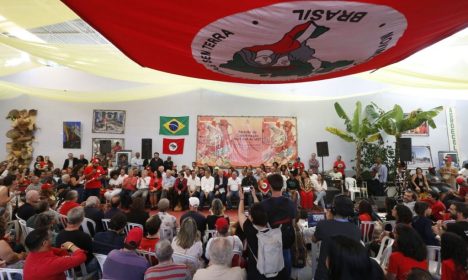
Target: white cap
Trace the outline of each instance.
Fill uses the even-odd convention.
[[[196,197],[190,197],[189,200],[189,205],[193,207],[198,207],[200,203],[199,199]]]

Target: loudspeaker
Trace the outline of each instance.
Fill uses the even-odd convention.
[[[141,152],[143,160],[144,159],[151,159],[152,157],[152,139],[150,138],[143,138],[142,141],[142,145],[141,143],[142,148],[142,152]]]
[[[412,160],[412,143],[411,138],[399,138],[397,143],[399,150],[400,157],[400,161],[406,162]]]
[[[105,154],[111,153],[111,140],[100,140],[99,143],[99,151],[101,155],[107,155]]]
[[[317,152],[317,156],[320,157],[328,157],[329,155],[328,146],[328,142],[316,142]]]

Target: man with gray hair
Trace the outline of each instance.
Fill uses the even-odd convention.
[[[81,205],[77,202],[79,197],[78,196],[78,192],[75,190],[71,190],[67,192],[65,196],[65,200],[59,208],[58,211],[61,215],[67,215],[70,210],[76,207],[80,206]]]
[[[191,279],[191,275],[188,267],[184,264],[175,264],[172,260],[173,249],[169,240],[162,240],[157,243],[155,247],[155,254],[158,261],[157,265],[149,268],[146,270],[144,280],[155,280],[159,279],[176,280],[185,280]]]
[[[41,190],[41,185],[40,180],[38,176],[32,176],[31,178],[31,182],[28,186],[25,191],[26,193],[30,191],[31,190],[37,190],[35,191],[40,192]]]
[[[197,270],[192,280],[209,280],[211,279],[216,280],[220,279],[227,280],[238,280],[247,279],[246,270],[239,267],[231,267],[232,258],[233,256],[232,243],[228,239],[224,238],[215,238],[211,243],[211,245],[208,250],[210,257],[210,261],[209,266],[205,269],[201,269]]]
[[[34,190],[30,190],[30,191],[26,193],[26,201],[23,205],[18,208],[17,215],[20,218],[26,221],[31,217],[36,214],[36,212],[37,206],[40,201],[40,196],[38,191]]]
[[[104,214],[101,208],[101,204],[99,198],[95,196],[92,196],[88,197],[85,203],[84,214],[85,212],[85,217],[90,219],[94,221],[96,226],[95,231],[95,232],[91,232],[93,237],[96,232],[97,232],[103,231],[102,220],[104,218]]]
[[[98,267],[97,261],[94,259],[92,245],[92,240],[90,236],[86,233],[80,230],[80,226],[84,219],[84,208],[80,206],[70,209],[67,215],[68,222],[66,228],[59,233],[56,238],[56,242],[55,246],[60,248],[63,243],[67,242],[71,242],[81,249],[87,252],[86,268],[88,273],[91,273],[97,271]]]

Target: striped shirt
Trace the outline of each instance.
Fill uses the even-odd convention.
[[[159,264],[150,268],[146,270],[144,279],[147,280],[170,280],[168,279],[175,280],[186,280],[191,279],[191,275],[188,267],[184,264],[177,264],[171,263],[169,264]]]

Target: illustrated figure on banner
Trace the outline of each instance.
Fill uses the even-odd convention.
[[[269,131],[270,146],[268,150],[264,154],[263,161],[269,164],[276,162],[284,164],[293,159],[297,153],[295,148],[296,138],[293,132],[293,128],[294,126],[291,122],[286,120],[282,125],[278,120],[275,124],[271,123],[268,125]]]

